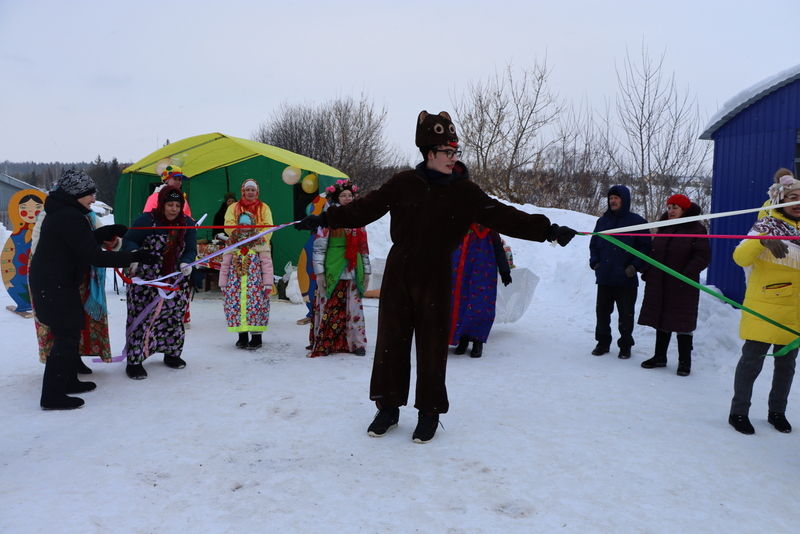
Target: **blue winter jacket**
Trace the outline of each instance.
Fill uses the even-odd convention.
[[[628,277],[624,272],[627,265],[633,265],[639,273],[643,269],[645,262],[599,236],[592,236],[590,243],[590,266],[595,272],[597,285],[638,287],[638,276]],[[599,232],[611,229],[646,223],[645,219],[638,214],[630,212],[630,191],[625,185],[614,185],[609,190],[608,195],[618,195],[622,200],[621,208],[616,212],[612,212],[610,208],[598,219],[594,231]],[[645,254],[649,254],[651,243],[649,236],[636,237],[628,236],[621,236],[617,239]]]

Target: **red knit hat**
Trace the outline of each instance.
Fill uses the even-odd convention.
[[[684,210],[684,211],[688,209],[691,205],[691,201],[687,196],[680,194],[674,194],[667,199],[667,204],[673,204],[678,206]]]

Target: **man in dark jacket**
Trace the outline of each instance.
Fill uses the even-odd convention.
[[[591,354],[598,356],[608,353],[612,339],[610,322],[612,313],[616,304],[618,315],[619,341],[619,359],[630,359],[633,344],[634,310],[638,288],[637,272],[644,268],[645,262],[621,248],[598,236],[592,236],[590,243],[590,268],[595,271],[597,289],[595,338],[598,342]],[[608,209],[597,221],[594,232],[601,232],[613,229],[646,223],[645,219],[639,215],[630,211],[630,191],[625,185],[614,185],[608,192]],[[650,252],[650,238],[646,236],[621,236],[616,238],[646,255]]]
[[[553,224],[543,215],[525,213],[489,197],[468,177],[466,167],[459,162],[458,137],[448,114],[431,115],[424,111],[417,117],[416,144],[425,159],[414,169],[396,174],[378,189],[346,206],[332,207],[322,215],[311,215],[298,224],[299,228],[311,229],[321,226],[352,228],[362,227],[382,217],[387,211],[391,213],[390,231],[393,245],[387,257],[381,290],[376,346],[369,397],[376,402],[379,411],[368,430],[370,436],[379,437],[398,424],[399,407],[407,404],[411,372],[410,358],[412,337],[416,342],[417,373],[415,406],[419,412],[413,439],[418,444],[433,440],[440,414],[448,412],[449,405],[445,384],[449,328],[451,281],[451,255],[474,221],[509,236],[536,241],[556,241],[564,247],[574,235],[574,230]]]
[[[93,231],[88,216],[90,204],[95,201],[96,186],[91,177],[81,171],[66,170],[45,201],[45,217],[41,227],[39,238],[30,266],[29,282],[35,315],[40,322],[50,327],[54,335],[54,342],[45,367],[40,405],[44,409],[77,409],[85,403],[81,398],[68,397],[67,393],[80,393],[95,389],[94,382],[80,382],[77,378],[77,368],[80,333],[84,325],[83,304],[79,288],[88,275],[90,265],[101,267],[122,267],[134,262],[151,263],[155,260],[150,253],[138,251],[130,252],[103,251],[99,244],[124,235],[126,228],[122,225],[108,225]]]

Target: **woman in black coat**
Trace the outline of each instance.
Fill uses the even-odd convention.
[[[650,369],[666,366],[668,348],[672,332],[677,332],[679,359],[677,374],[681,376],[689,376],[691,367],[692,333],[696,327],[699,297],[699,290],[657,268],[651,266],[642,274],[646,284],[643,302],[638,324],[650,326],[657,330],[654,356],[641,364],[642,368]],[[675,237],[657,237],[652,240],[651,258],[697,282],[700,274],[710,262],[710,247],[707,238]],[[667,212],[661,216],[660,220],[701,215],[701,209],[684,195],[676,194],[667,199]],[[707,235],[705,226],[697,221],[693,221],[660,228],[658,233]]]
[[[77,378],[77,363],[80,357],[78,350],[81,330],[84,326],[84,314],[80,288],[81,282],[88,276],[90,265],[101,267],[122,267],[134,262],[149,263],[153,260],[148,252],[115,252],[102,250],[101,243],[124,235],[126,228],[122,225],[108,225],[93,231],[88,218],[89,207],[95,199],[96,186],[91,177],[81,171],[66,170],[45,202],[46,216],[42,224],[36,252],[31,260],[29,280],[34,309],[38,320],[49,327],[54,335],[54,342],[46,363],[40,404],[43,409],[73,409],[84,405],[82,398],[68,397],[67,393],[78,393],[94,390],[94,382],[80,382]]]

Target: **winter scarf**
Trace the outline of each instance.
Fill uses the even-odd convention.
[[[777,216],[769,216],[756,221],[748,235],[792,236],[800,236],[798,229],[787,220],[785,220],[781,214]],[[762,260],[800,270],[800,244],[795,240],[783,241],[788,244],[788,254],[783,258],[776,258],[770,251],[765,249],[760,256]]]
[[[100,320],[107,315],[107,305],[105,291],[106,268],[102,267],[91,266],[89,273],[89,294],[87,299],[84,304],[84,310],[95,320]],[[93,230],[97,228],[98,221],[97,216],[94,212],[90,211],[87,215]]]

